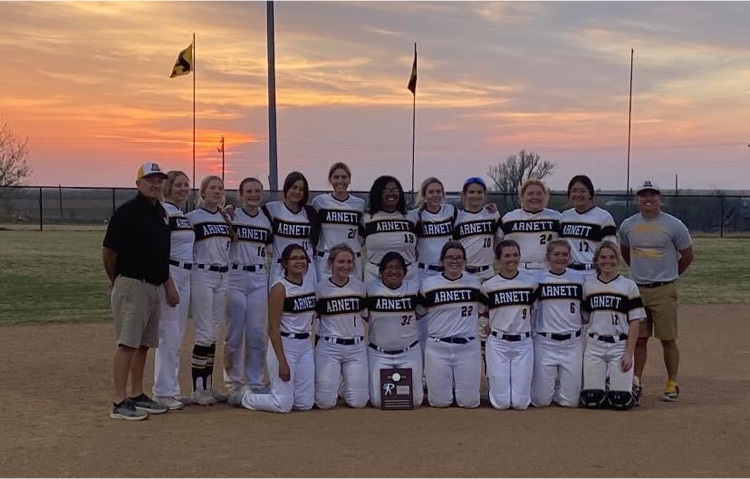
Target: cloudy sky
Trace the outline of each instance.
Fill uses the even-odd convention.
[[[486,175],[488,167],[525,148],[559,165],[548,183],[555,189],[564,188],[572,174],[586,173],[603,189],[624,188],[627,168],[627,133],[630,48],[635,50],[631,169],[631,184],[648,177],[672,188],[677,173],[680,188],[747,189],[750,182],[750,3],[743,2],[275,2],[280,184],[287,172],[298,169],[307,175],[313,189],[326,189],[326,171],[333,161],[346,161],[353,170],[353,189],[367,190],[377,176],[386,172],[399,177],[407,190],[411,182],[412,94],[406,89],[416,40],[419,52],[415,184],[428,176],[442,177],[448,189],[458,189],[467,175]],[[193,31],[197,38],[197,178],[220,171],[219,137],[225,135],[228,187],[235,187],[244,176],[258,176],[268,185],[268,137],[265,2],[0,2],[0,120],[29,140],[34,185],[131,186],[139,163],[156,160],[164,169],[192,170],[192,76],[168,78],[178,52],[190,44]]]

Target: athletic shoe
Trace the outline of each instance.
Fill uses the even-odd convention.
[[[184,406],[188,406],[194,403],[191,397],[182,395],[183,394],[179,394],[175,396],[172,397],[175,399],[181,402]]]
[[[218,403],[224,403],[228,402],[228,396],[224,394],[220,393],[217,392],[212,389],[208,389],[209,392],[214,398]]]
[[[154,396],[156,402],[165,406],[170,410],[180,410],[186,405],[175,397],[166,396]]]
[[[236,407],[241,407],[243,398],[247,392],[251,390],[248,385],[243,385],[242,387],[238,388],[229,396],[228,401],[229,405]]]
[[[153,400],[143,393],[140,396],[128,398],[134,403],[136,409],[139,410],[144,411],[150,414],[162,414],[168,412],[168,407]]]
[[[664,392],[662,398],[664,401],[671,402],[677,402],[679,399],[679,393],[680,395],[679,386],[675,383],[670,381],[667,384]]]
[[[642,387],[640,381],[638,377],[634,376],[633,378],[632,393],[633,398],[635,402],[634,406],[640,406],[640,400],[642,393]]]
[[[215,404],[217,401],[213,395],[210,390],[201,389],[203,390],[195,390],[192,394],[192,399],[194,403],[199,405],[206,406]]]
[[[150,415],[144,411],[136,409],[135,404],[129,399],[127,398],[117,404],[113,404],[113,408],[110,417],[114,419],[120,419],[133,421],[146,420]]]

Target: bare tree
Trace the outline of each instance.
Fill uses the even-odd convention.
[[[508,157],[504,162],[491,166],[488,172],[488,176],[493,180],[494,184],[490,189],[510,196],[515,200],[519,188],[524,181],[531,178],[536,178],[541,179],[551,175],[557,165],[554,163],[546,160],[542,161],[540,155],[532,152],[528,152],[521,150],[518,154],[514,154]]]
[[[28,140],[19,138],[9,127],[6,122],[0,129],[0,187],[7,186],[11,187],[18,186],[23,186],[27,184],[33,169],[28,165],[29,152],[27,144]]]

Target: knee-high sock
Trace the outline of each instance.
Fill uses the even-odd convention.
[[[196,344],[193,349],[191,364],[192,377],[194,390],[199,390],[207,388],[207,379],[209,375],[208,362],[210,351],[210,346],[204,346]],[[211,355],[211,372],[213,368],[213,355]]]

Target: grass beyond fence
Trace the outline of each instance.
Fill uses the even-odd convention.
[[[101,247],[104,231],[0,231],[0,324],[103,321],[111,319],[107,282],[101,260]],[[688,272],[679,282],[680,302],[687,304],[750,303],[750,298],[747,292],[750,288],[750,238],[709,238],[699,237],[693,239],[696,259]]]

